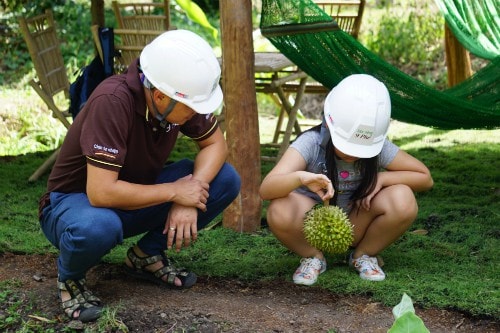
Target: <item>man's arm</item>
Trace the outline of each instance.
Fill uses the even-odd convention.
[[[223,134],[219,127],[211,136],[204,140],[197,142],[200,150],[195,159],[194,170],[194,178],[205,182],[210,183],[220,170],[228,155],[228,148]]]
[[[193,178],[200,180],[204,183],[210,183],[220,170],[227,157],[227,146],[221,130],[218,128],[211,136],[204,140],[198,142],[200,150],[196,157],[194,167]],[[175,251],[180,251],[182,246],[188,246],[197,239],[198,232],[197,227],[197,221],[198,213],[196,210],[181,204],[173,204],[168,216],[163,233],[167,235],[167,247],[171,248],[175,246]]]
[[[227,146],[222,132],[218,128],[209,138],[198,142],[200,150],[196,158],[193,176],[183,178],[171,183],[148,185],[135,184],[124,181],[118,179],[118,172],[109,170],[87,163],[87,194],[91,204],[97,207],[119,208],[127,210],[138,209],[171,201],[186,206],[200,208],[203,212],[206,208],[206,200],[208,196],[208,184],[218,173],[227,156]]]
[[[136,184],[120,180],[118,180],[118,172],[104,169],[91,164],[87,163],[87,194],[90,202],[93,206],[100,207],[116,208],[128,210],[137,209],[155,205],[170,201],[178,203],[185,206],[195,207],[204,210],[206,209],[206,200],[208,197],[208,183],[202,181],[191,176],[185,177],[171,183],[148,185]]]

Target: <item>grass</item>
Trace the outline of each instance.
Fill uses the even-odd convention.
[[[428,308],[454,309],[477,316],[500,318],[500,284],[498,279],[500,250],[500,184],[500,130],[465,130],[445,131],[394,122],[391,127],[389,138],[428,165],[433,175],[435,186],[430,192],[417,194],[420,210],[414,225],[403,237],[382,253],[386,266],[387,279],[379,284],[360,280],[353,271],[346,266],[344,255],[328,257],[329,269],[319,279],[317,286],[338,294],[366,295],[390,307],[398,303],[403,293],[408,294],[417,305]],[[60,143],[65,133],[63,126],[49,115],[46,108],[30,87],[25,84],[32,71],[10,88],[4,85],[0,93],[0,207],[0,253],[39,254],[56,252],[42,234],[37,222],[37,201],[45,189],[47,175],[32,184],[27,181],[30,175]],[[225,228],[216,227],[200,232],[200,239],[195,245],[172,256],[186,267],[203,276],[256,280],[283,279],[289,280],[300,259],[281,245],[265,227],[253,234],[241,234]],[[0,321],[14,321],[20,320],[17,311],[22,295],[13,294],[17,282],[15,275],[10,280],[0,281],[0,303],[9,303],[8,311]],[[261,142],[270,142],[275,122],[269,99],[259,98]],[[136,239],[128,239],[105,258],[107,262],[121,264],[127,248]],[[182,139],[172,158],[180,158],[183,153],[194,154],[193,146],[189,141]],[[371,21],[376,19],[372,11],[365,15],[362,31],[372,31]],[[120,329],[120,323],[110,311],[107,325]],[[272,163],[262,162],[262,177],[272,168]],[[419,229],[427,230],[427,235],[411,232]],[[443,58],[433,61],[443,68]],[[265,217],[267,202],[263,203],[262,217]],[[263,106],[271,111],[261,112]]]
[[[17,155],[21,153],[27,153],[50,150],[54,149],[60,145],[66,134],[66,129],[60,121],[50,115],[46,106],[41,99],[29,85],[24,88],[12,88],[2,87],[0,94],[0,156]],[[64,96],[57,96],[56,103],[62,107],[66,102],[61,98]]]
[[[418,306],[460,310],[473,315],[500,318],[499,307],[500,301],[498,273],[499,263],[500,208],[499,199],[500,168],[498,162],[500,151],[500,130],[467,130],[445,131],[396,122],[392,123],[389,136],[393,141],[428,165],[436,183],[430,192],[417,194],[420,210],[417,219],[409,232],[382,253],[386,266],[387,279],[379,284],[360,280],[346,264],[344,255],[329,256],[329,270],[320,276],[318,286],[338,294],[368,295],[386,305],[397,304],[403,293],[407,293]],[[265,227],[252,234],[243,234],[217,226],[209,230],[201,231],[199,241],[192,247],[171,255],[185,266],[203,276],[250,280],[289,279],[300,259],[281,245]],[[41,232],[37,220],[37,200],[45,189],[47,175],[33,184],[27,181],[28,177],[53,150],[48,150],[0,157],[0,201],[0,252],[12,252],[22,254],[56,253]],[[108,255],[104,261],[118,264],[122,262],[126,250],[136,239],[127,240]],[[182,137],[172,157],[177,160],[183,155],[193,156],[195,149],[191,142]],[[260,119],[264,142],[268,142],[276,120],[272,115],[263,115]],[[271,162],[262,162],[262,177],[273,167]],[[3,284],[1,298],[9,292],[9,284]],[[411,232],[418,229],[427,230],[426,235]],[[265,217],[266,201],[261,216]],[[47,121],[39,118],[40,123]]]

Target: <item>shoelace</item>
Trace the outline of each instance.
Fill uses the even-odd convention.
[[[300,271],[302,272],[306,272],[310,269],[314,269],[319,271],[321,268],[321,263],[319,260],[309,259],[308,260],[304,260],[302,265],[300,267]]]
[[[379,269],[377,263],[376,258],[372,257],[361,257],[357,259],[356,258],[356,262],[355,266],[358,267],[360,267],[365,270],[368,269],[372,270],[379,271]]]

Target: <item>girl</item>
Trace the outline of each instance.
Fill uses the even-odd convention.
[[[356,269],[362,279],[374,281],[385,280],[385,274],[379,266],[376,255],[395,241],[408,229],[416,217],[418,208],[414,192],[429,190],[434,184],[428,169],[423,163],[400,149],[386,138],[390,120],[391,106],[389,93],[384,84],[373,77],[365,74],[355,74],[347,77],[331,90],[325,101],[323,123],[300,135],[291,145],[277,164],[265,178],[260,187],[261,199],[271,201],[267,213],[267,220],[271,231],[287,248],[302,257],[300,265],[292,277],[296,284],[311,285],[315,283],[319,275],[326,270],[326,261],[322,252],[312,246],[306,241],[303,231],[304,216],[313,206],[326,200],[342,208],[348,215],[354,230],[353,251],[350,255],[349,264]]]

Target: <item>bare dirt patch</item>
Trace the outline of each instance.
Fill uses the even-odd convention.
[[[125,276],[120,265],[103,264],[92,269],[88,276],[89,288],[109,306],[118,308],[117,317],[131,332],[322,332],[342,332],[371,333],[386,332],[393,324],[392,308],[384,306],[365,297],[335,295],[319,288],[298,286],[288,281],[279,280],[267,282],[249,283],[236,280],[223,280],[201,277],[193,288],[181,291],[167,289]],[[45,328],[53,328],[57,333],[67,328],[69,321],[63,316],[56,293],[57,272],[55,266],[56,258],[52,255],[16,255],[0,254],[0,281],[13,279],[20,282],[20,287],[16,287],[18,299],[22,301],[21,314],[24,320],[41,320],[28,316],[37,315],[52,320],[51,324],[43,324]],[[474,318],[462,313],[444,310],[416,308],[416,312],[431,332],[443,332],[492,333],[500,332],[500,324],[492,318]],[[1,304],[0,309],[0,322],[6,313],[7,304]],[[96,329],[94,324],[84,324],[81,328]],[[16,331],[16,327],[9,327],[10,332]]]

